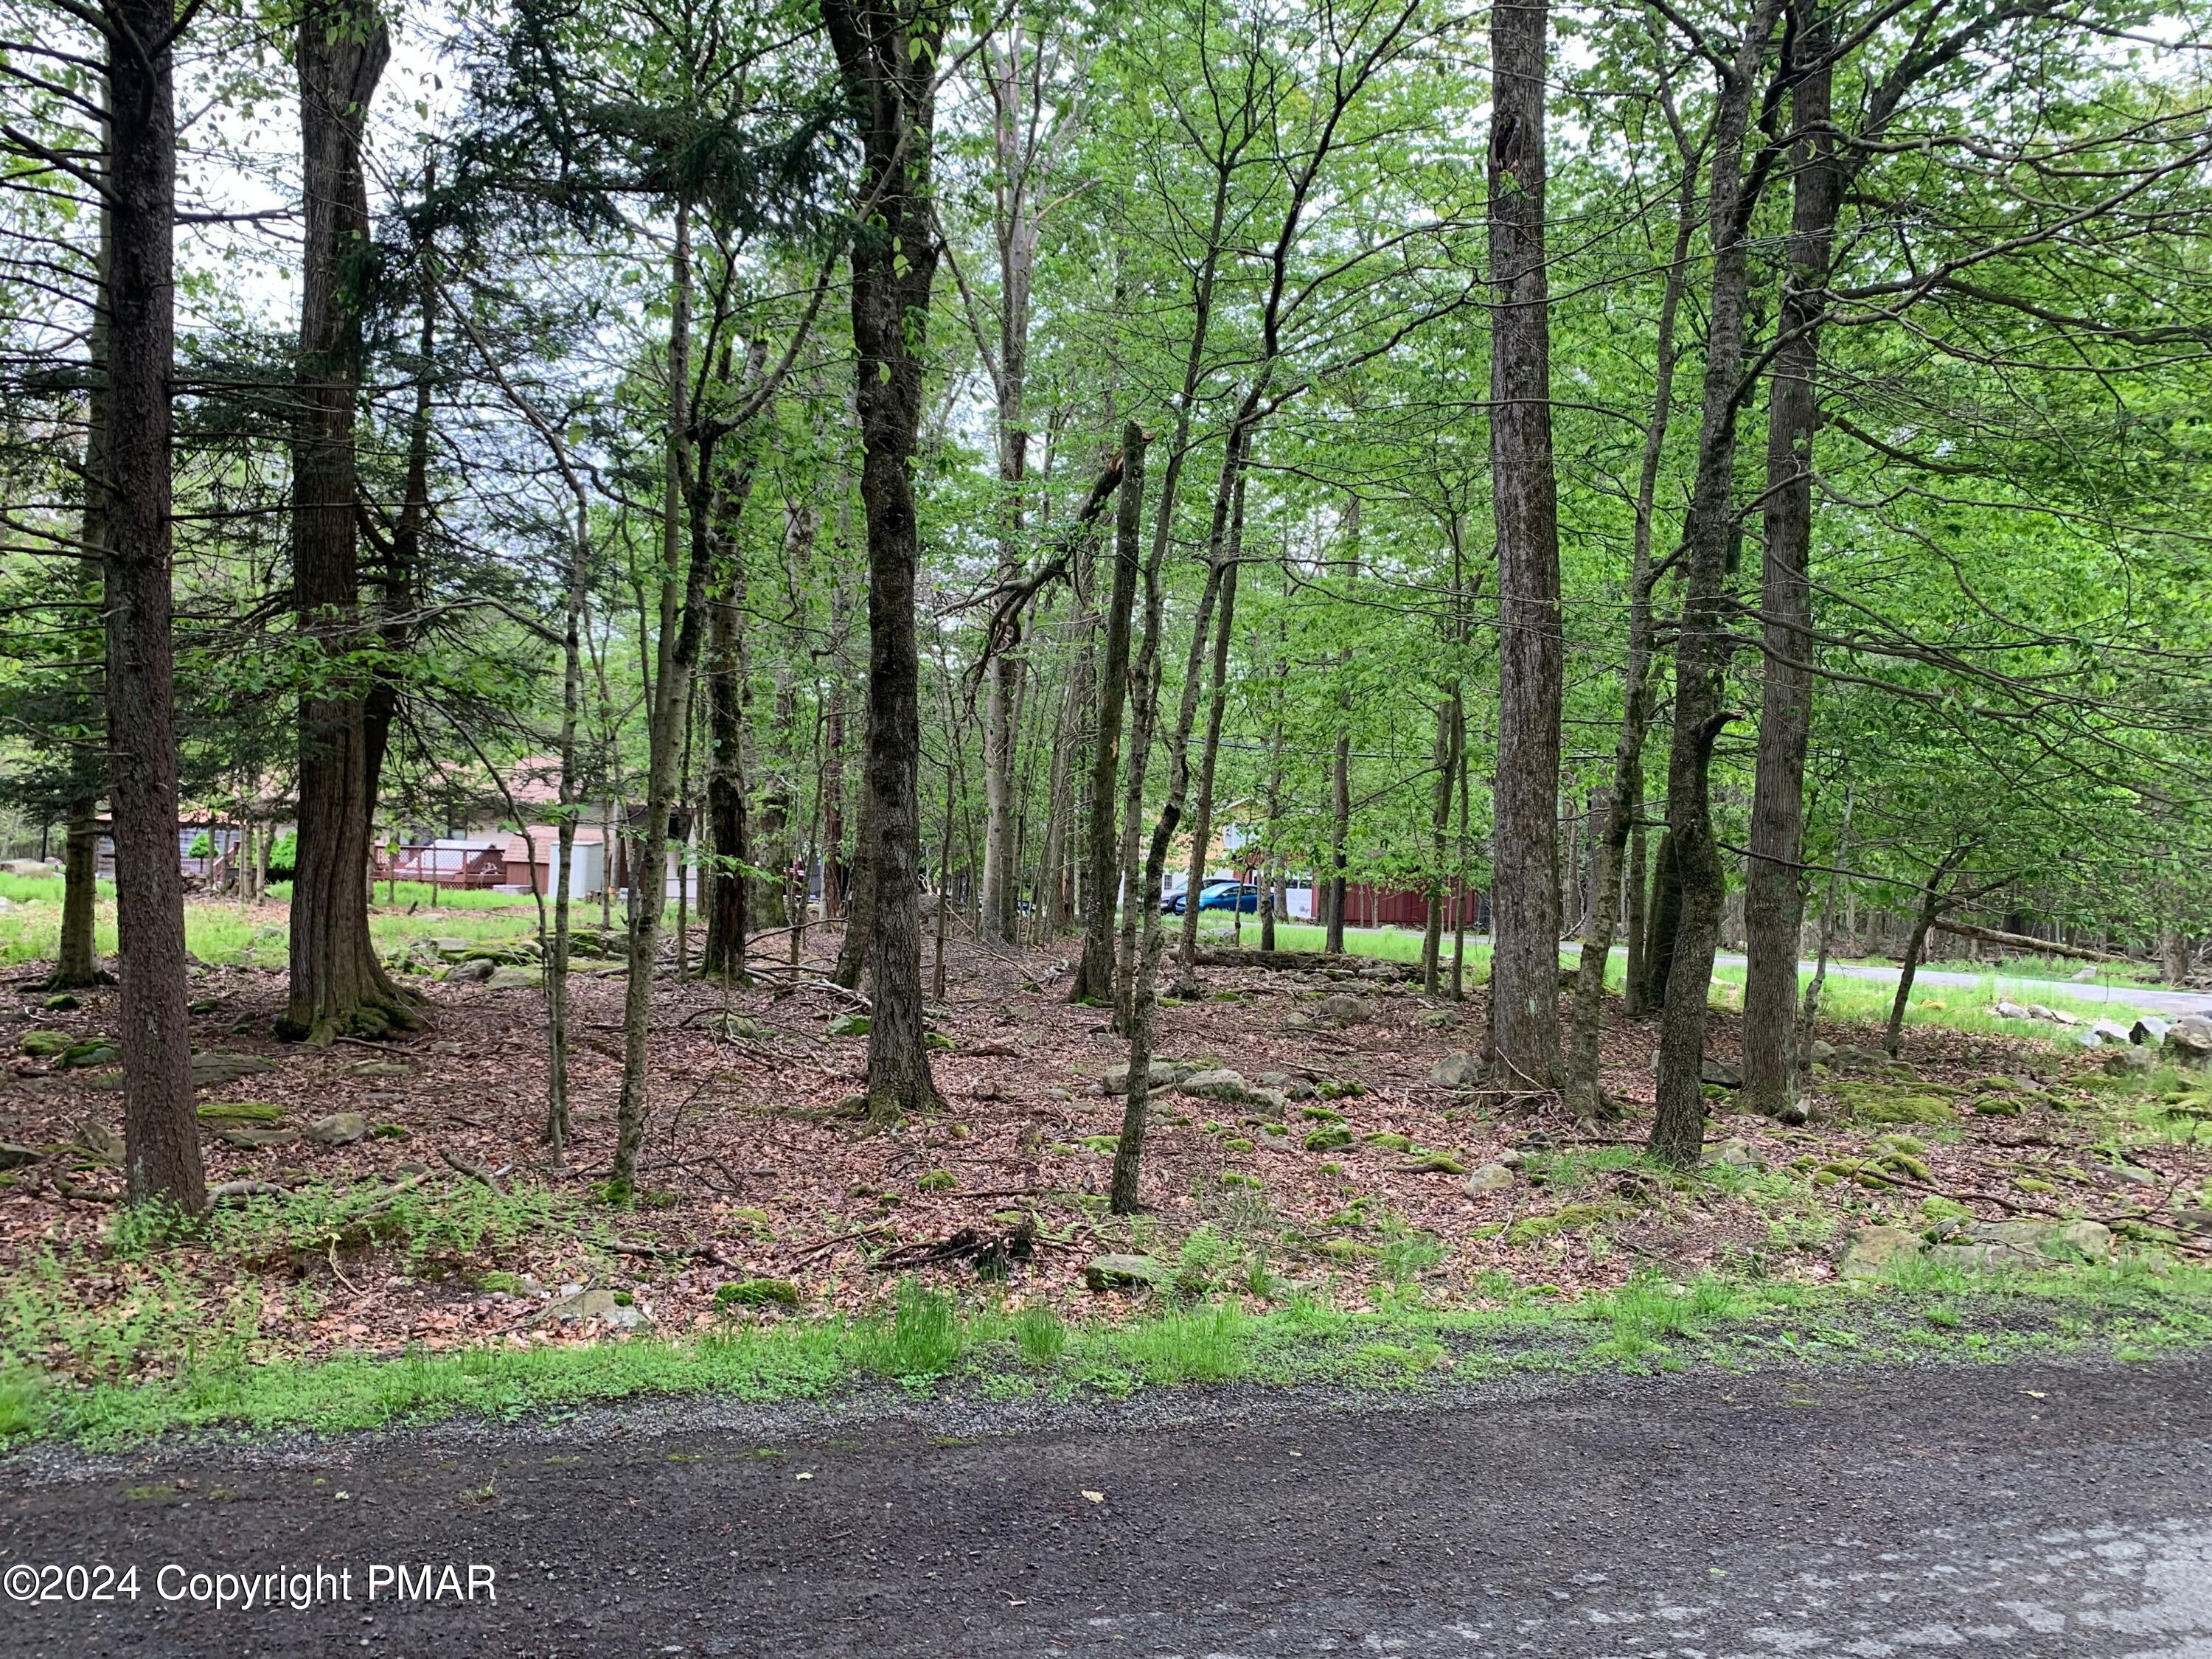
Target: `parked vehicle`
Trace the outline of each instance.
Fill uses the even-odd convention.
[[[1209,911],[1241,911],[1246,914],[1257,914],[1261,895],[1255,884],[1231,880],[1208,881],[1200,890],[1198,906],[1200,914]],[[1180,915],[1186,912],[1187,894],[1180,892],[1163,898],[1163,913]]]

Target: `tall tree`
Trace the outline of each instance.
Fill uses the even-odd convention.
[[[1835,161],[1832,105],[1833,32],[1820,0],[1802,0],[1792,17],[1792,51],[1801,64],[1792,91],[1793,200],[1777,337],[1768,373],[1769,414],[1761,566],[1764,679],[1744,904],[1747,954],[1744,1014],[1744,1102],[1765,1115],[1802,1122],[1794,1048],[1805,883],[1802,866],[1805,763],[1812,714],[1812,611],[1813,452],[1819,413],[1819,337],[1844,177]]]
[[[1495,6],[1492,18],[1492,112],[1488,155],[1490,274],[1493,303],[1490,422],[1499,596],[1499,720],[1492,843],[1494,940],[1490,1003],[1492,1079],[1501,1090],[1547,1091],[1558,1082],[1560,1059],[1557,815],[1564,663],[1549,366],[1548,271],[1546,257],[1546,106],[1548,0]]]
[[[368,927],[368,872],[371,816],[365,657],[372,640],[362,622],[358,563],[356,411],[362,365],[362,308],[371,235],[361,143],[368,108],[389,55],[388,29],[371,0],[310,0],[300,16],[294,43],[302,135],[303,280],[292,438],[294,599],[301,635],[315,643],[300,703],[298,849],[291,908],[289,998],[279,1035],[325,1044],[341,1035],[374,1036],[421,1022],[377,960]]]
[[[182,884],[178,834],[178,763],[173,669],[173,478],[176,172],[173,64],[178,18],[170,0],[106,0],[100,14],[110,138],[106,184],[112,252],[102,295],[107,319],[104,474],[91,481],[103,494],[108,726],[119,951],[118,1028],[123,1036],[125,1151],[128,1194],[134,1202],[161,1201],[195,1216],[208,1204],[191,1082]]]
[[[866,783],[872,820],[874,1003],[869,1034],[866,1091],[870,1121],[884,1124],[939,1101],[928,1060],[920,956],[920,702],[915,597],[920,546],[912,468],[921,416],[926,322],[939,254],[931,194],[935,77],[948,15],[940,0],[823,0],[822,12],[861,145],[860,196],[869,209],[851,246],[851,316],[858,376],[856,403],[864,450],[860,491],[866,514],[869,579],[870,702]]]

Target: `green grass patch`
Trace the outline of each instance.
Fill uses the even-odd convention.
[[[910,1391],[1123,1395],[1145,1387],[1227,1382],[1405,1390],[1520,1373],[1673,1370],[1692,1364],[1740,1368],[1767,1359],[1988,1359],[2079,1352],[2132,1360],[2212,1344],[2212,1272],[2192,1266],[2122,1265],[1973,1276],[1922,1261],[1888,1284],[1818,1285],[1709,1274],[1682,1284],[1652,1275],[1580,1300],[1492,1275],[1481,1285],[1485,1305],[1433,1306],[1407,1292],[1371,1309],[1340,1308],[1307,1294],[1255,1311],[1226,1297],[1070,1322],[1049,1308],[968,1301],[909,1279],[879,1316],[742,1323],[681,1340],[641,1338],[580,1347],[489,1348],[387,1359],[273,1360],[254,1351],[251,1309],[211,1305],[156,1259],[143,1270],[143,1291],[125,1311],[69,1324],[56,1314],[68,1301],[62,1267],[50,1261],[19,1276],[0,1310],[9,1335],[0,1373],[0,1437],[117,1445],[167,1431],[353,1430],[469,1413],[500,1419],[641,1396],[714,1395],[757,1401],[829,1398],[886,1380]],[[1405,1267],[1414,1267],[1422,1235],[1406,1233]],[[149,1351],[173,1362],[155,1375],[140,1364]]]

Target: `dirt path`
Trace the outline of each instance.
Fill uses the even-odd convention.
[[[101,1607],[11,1604],[0,1618],[0,1651],[45,1655],[1243,1655],[1370,1652],[1629,1656],[2001,1654],[2011,1659],[2212,1656],[2212,1357],[2148,1364],[1904,1369],[1579,1382],[1410,1409],[1377,1410],[1249,1393],[1145,1396],[1121,1408],[929,1407],[836,1430],[733,1406],[581,1418],[553,1431],[451,1430],[290,1449],[203,1453],[88,1468],[80,1460],[7,1468],[0,1565],[95,1560],[140,1568],[139,1599]],[[311,1608],[220,1612],[158,1594],[164,1563],[191,1571],[350,1569],[350,1596]],[[443,1602],[367,1599],[374,1565],[457,1568]],[[496,1602],[462,1601],[471,1563],[495,1570]]]

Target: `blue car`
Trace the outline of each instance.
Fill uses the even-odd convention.
[[[1255,884],[1231,880],[1207,882],[1200,890],[1198,906],[1200,914],[1208,911],[1240,911],[1255,915],[1259,908],[1260,891]],[[1179,915],[1185,913],[1188,896],[1179,892],[1163,901],[1163,910]]]

